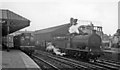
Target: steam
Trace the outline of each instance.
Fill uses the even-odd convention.
[[[70,26],[68,31],[69,31],[70,34],[77,33],[75,34],[80,34],[80,32],[85,33],[89,33],[87,34],[91,33],[91,30],[93,30],[93,26],[95,26],[89,21],[90,22],[86,21],[80,21],[80,23],[77,23],[77,19],[71,18],[70,17],[70,22],[71,26]],[[90,25],[82,25],[80,24],[85,24],[86,22],[87,24],[90,23]],[[87,28],[86,29],[86,27],[87,27]]]
[[[65,55],[65,53],[61,53],[60,50],[61,49],[56,48],[51,44],[53,43],[48,43],[47,46],[46,50],[49,51],[53,51],[56,55],[60,55],[61,56]]]
[[[69,30],[68,30],[70,34],[75,33],[79,34],[80,32],[79,33],[79,28],[80,26],[77,22],[78,19],[70,18],[70,21],[71,27],[69,27]]]
[[[79,30],[79,26],[81,25],[76,24],[78,25],[73,25],[69,28],[69,32],[70,34],[75,33],[79,34],[80,33]]]

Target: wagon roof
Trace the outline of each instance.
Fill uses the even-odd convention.
[[[30,25],[30,20],[27,19],[9,10],[0,9],[0,22],[2,22],[2,34],[3,36],[8,34],[8,29],[7,26],[8,28],[8,24],[10,29],[9,33],[12,33],[16,31],[26,27]]]

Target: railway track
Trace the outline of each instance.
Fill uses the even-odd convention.
[[[89,69],[93,70],[97,70],[95,69],[100,70],[106,70],[108,69],[100,66],[99,66],[88,63],[80,61],[78,61],[71,59],[59,56],[53,55],[49,53],[44,52],[42,51],[43,52],[39,51],[36,53],[39,54],[41,53],[48,56],[49,57],[54,59],[57,60],[64,62],[64,64],[68,63],[66,64],[72,64],[70,65],[75,66],[73,67],[78,69],[82,67],[82,69],[88,69],[91,70]]]
[[[61,60],[57,58],[52,58],[52,57],[41,54],[34,54],[33,56],[38,59],[46,63],[51,66],[56,70],[70,69],[78,70],[81,69],[85,70],[89,68],[86,67],[81,65],[77,65],[77,67],[74,63],[74,65],[72,64],[66,63],[66,61]]]
[[[120,69],[120,65],[113,62],[110,62],[106,60],[98,60],[94,63],[102,66],[103,66],[107,68],[116,70]]]
[[[35,55],[31,55],[35,58],[33,58],[36,63],[44,70],[51,70],[49,69],[54,70],[59,70],[61,69],[56,66],[46,61],[46,60]]]
[[[120,62],[111,60],[101,59],[99,60],[106,62],[113,63],[120,66]]]
[[[76,58],[72,58],[70,59],[75,59],[75,60],[87,62],[91,64],[92,64],[106,68],[106,70],[108,69],[109,70],[119,70],[120,68],[120,64],[118,64],[119,62],[116,63],[115,61],[102,60],[97,60],[94,62],[90,62],[86,61]],[[68,58],[69,58],[69,57],[68,56]]]
[[[32,58],[40,67],[41,69],[46,70],[52,69],[53,70],[57,70],[56,67],[48,63],[47,63],[43,60],[42,60],[38,57],[33,55]]]
[[[89,62],[89,63],[101,66],[110,70],[119,70],[119,67],[115,66],[114,67],[112,63],[112,65],[107,63],[105,63],[102,61],[97,60],[96,62]]]

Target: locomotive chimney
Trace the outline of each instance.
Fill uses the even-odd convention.
[[[74,18],[70,18],[70,24],[72,27],[73,23]]]
[[[92,30],[92,34],[96,34],[96,30]]]

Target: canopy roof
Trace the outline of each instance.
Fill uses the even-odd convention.
[[[8,32],[9,34],[15,32],[16,31],[26,27],[30,25],[30,20],[27,19],[9,10],[6,10],[0,9],[0,23],[2,23],[2,36],[4,36],[8,34]],[[8,25],[9,27],[9,32],[8,31]]]

